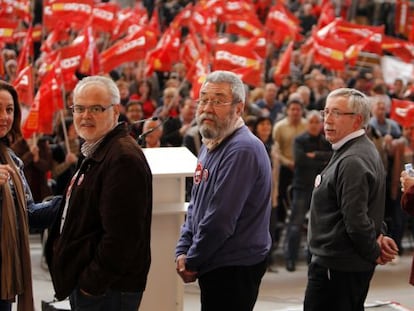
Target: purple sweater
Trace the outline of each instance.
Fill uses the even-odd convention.
[[[269,159],[263,143],[252,134],[247,127],[243,126],[228,137],[214,150],[208,151],[205,145],[201,148],[196,171],[194,177],[194,184],[186,220],[181,230],[181,235],[176,247],[176,257],[182,254],[187,254],[186,266],[188,270],[197,271],[199,275],[219,267],[228,266],[244,266],[257,264],[265,259],[271,246],[271,238],[269,232],[269,224],[271,208],[270,198],[271,188],[271,168]]]

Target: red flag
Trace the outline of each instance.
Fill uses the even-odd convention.
[[[70,29],[69,25],[62,21],[61,21],[57,23],[54,27],[49,33],[47,37],[43,42],[41,46],[41,50],[45,52],[50,52],[55,49],[55,45],[60,42],[69,39],[69,31]]]
[[[199,34],[209,50],[211,50],[213,43],[217,37],[216,24],[217,16],[212,8],[203,8],[202,4],[198,3],[194,8],[191,16],[190,23],[190,27],[195,33]]]
[[[410,30],[408,37],[408,41],[412,43],[414,43],[414,18],[412,18],[412,20]],[[413,134],[414,136],[414,132],[413,130]]]
[[[29,0],[14,0],[16,1],[12,1],[12,2],[14,6],[14,10],[13,15],[18,17],[23,20],[27,23],[31,23],[32,19],[31,10],[31,5]]]
[[[17,64],[18,62],[17,68],[17,72],[19,72],[29,65],[32,62],[34,54],[33,47],[33,39],[32,34],[33,30],[32,25],[30,25],[25,39],[19,54],[18,57]]]
[[[383,49],[391,53],[395,56],[399,57],[402,60],[409,63],[413,60],[414,60],[414,43],[392,37],[386,36],[384,36],[382,44],[382,49]]]
[[[202,50],[201,44],[196,34],[191,31],[190,32],[182,44],[182,48],[180,50],[180,54],[179,58],[181,59],[187,70],[186,71],[187,80],[191,80],[194,73],[193,70],[194,65],[201,56]]]
[[[43,17],[43,22],[44,26],[48,29],[53,29],[54,25],[60,21],[62,21],[73,26],[82,27],[85,23],[85,21],[88,21],[92,14],[92,9],[94,4],[94,0],[46,0],[44,4]]]
[[[146,42],[147,43],[145,31],[141,30],[127,36],[109,48],[103,51],[100,55],[100,63],[101,69],[105,74],[123,63],[127,62],[136,61],[145,57],[147,50]]]
[[[267,41],[266,37],[262,36],[258,36],[260,37],[253,37],[248,41],[244,43],[243,41],[242,45],[246,46],[253,47],[254,51],[255,52],[263,59],[265,59],[267,54],[267,47],[268,49]]]
[[[80,44],[76,45],[67,46],[57,51],[54,51],[43,56],[44,58],[42,63],[38,70],[39,77],[41,78],[42,83],[49,80],[53,80],[50,76],[59,78],[59,85],[64,85],[65,90],[69,91],[73,89],[75,85],[78,80],[75,76],[75,71],[79,68],[84,52]]]
[[[79,72],[86,75],[94,75],[99,73],[100,71],[99,53],[96,46],[94,37],[92,33],[92,27],[89,25],[87,25],[73,42],[73,44],[78,44],[81,48],[81,58],[79,66]]]
[[[291,41],[284,52],[281,56],[279,60],[275,70],[273,74],[273,78],[275,82],[278,86],[282,84],[282,79],[286,76],[290,74],[290,67],[291,59],[293,51],[293,41]]]
[[[135,33],[143,27],[148,24],[148,19],[146,11],[141,11],[133,10],[130,8],[126,8],[119,11],[116,18],[116,22],[115,26],[113,30],[111,39],[114,40],[120,38],[125,35]]]
[[[0,41],[2,41],[8,43],[12,43],[13,41],[13,34],[18,25],[18,21],[4,18],[0,18]]]
[[[170,27],[176,28],[180,28],[183,26],[189,26],[189,22],[191,17],[193,8],[193,4],[191,2],[187,4],[185,8],[180,11],[174,18],[172,22],[170,23]]]
[[[242,68],[244,67],[242,67],[231,70],[240,77],[239,78],[244,82],[244,83],[254,87],[259,87],[262,83],[263,78],[261,73],[260,70],[256,69],[254,65],[249,67]]]
[[[4,1],[0,1],[0,8],[1,16],[5,18],[11,19],[15,19],[22,20],[28,24],[30,24],[32,20],[32,18],[30,10],[30,1],[28,0],[2,0]]]
[[[258,20],[257,16],[252,14],[242,16],[236,15],[232,15],[225,21],[227,25],[226,30],[227,33],[240,35],[246,38],[257,37],[261,37],[265,35],[265,32],[263,26],[259,20]]]
[[[343,71],[345,68],[345,52],[347,48],[346,44],[340,41],[335,40],[330,38],[326,38],[322,39],[313,32],[314,52],[314,58],[315,62],[320,64],[324,66],[329,69]]]
[[[390,118],[394,120],[403,126],[403,125],[412,120],[407,120],[407,111],[414,108],[414,102],[409,101],[405,100],[401,100],[395,99],[393,97],[391,107]]]
[[[65,72],[61,67],[62,62],[60,52],[55,61],[52,65],[52,69],[48,71],[41,81],[41,85],[40,87],[44,86],[48,92],[51,92],[52,101],[53,105],[52,106],[54,111],[65,108],[65,104],[63,98],[63,90],[66,84],[70,83],[68,82],[71,72]]]
[[[83,44],[71,44],[73,45],[66,46],[60,49],[58,52],[60,59],[60,68],[63,75],[74,74],[79,68],[82,60],[86,52],[86,46]]]
[[[395,8],[394,21],[395,29],[394,29],[396,34],[403,35],[404,37],[408,37],[408,29],[409,25],[408,23],[410,16],[410,1],[404,0],[397,0],[395,4]]]
[[[335,20],[336,16],[335,12],[335,8],[332,2],[330,1],[324,1],[325,3],[321,5],[321,13],[318,20],[317,24],[317,28],[319,29],[327,25]]]
[[[209,57],[206,52],[202,52],[199,59],[197,59],[194,65],[193,75],[192,76],[188,78],[192,86],[191,91],[191,97],[194,99],[198,99],[201,86],[209,72],[209,66],[210,62]]]
[[[156,9],[154,9],[151,18],[148,25],[154,32],[157,37],[159,37],[161,34],[161,26],[160,26],[158,10]]]
[[[299,40],[303,37],[300,34],[300,22],[298,18],[294,15],[282,4],[278,3],[271,8],[268,14],[265,25],[267,29],[268,29],[278,36],[278,41],[281,42],[289,38],[293,40]]]
[[[250,15],[255,12],[255,8],[252,2],[247,1],[233,0],[229,0],[225,1],[216,1],[215,4],[212,0],[211,8],[213,8],[216,12],[220,21],[225,22],[235,17],[236,16],[240,17]]]
[[[118,4],[110,2],[111,3],[98,3],[93,7],[92,12],[92,24],[93,28],[99,31],[103,31],[112,34],[112,32],[115,28],[116,23],[117,15],[119,8]]]
[[[40,24],[36,24],[38,25],[32,27],[32,42],[40,42],[42,39],[42,27]],[[21,30],[17,31],[17,29],[13,34],[13,40],[16,42],[23,41],[28,35],[28,30],[24,29],[26,30]]]
[[[335,25],[331,30],[335,35],[341,39],[346,41],[350,45],[354,44],[363,39],[369,37],[371,37],[368,44],[364,48],[364,50],[377,54],[381,55],[382,51],[381,45],[384,32],[384,26],[369,26],[361,25],[349,22],[341,19],[337,19]]]
[[[171,71],[172,65],[179,60],[180,37],[181,33],[178,29],[172,28],[168,28],[163,35],[154,50],[150,51],[146,57],[147,66],[146,71],[146,76],[150,75],[154,71]]]
[[[19,96],[19,102],[23,103],[28,106],[31,106],[33,102],[33,92],[34,88],[33,81],[33,70],[31,65],[28,65],[28,66],[19,72],[18,71],[18,76],[16,78],[12,83],[16,90]]]
[[[55,70],[52,70],[45,81],[43,81],[35,97],[33,104],[30,109],[28,116],[24,122],[22,128],[23,135],[27,138],[31,136],[34,133],[38,133],[53,134],[53,125],[54,113],[58,110],[63,108],[62,87],[57,78]]]
[[[345,56],[351,66],[355,66],[356,62],[361,51],[365,50],[365,51],[369,50],[368,46],[374,41],[378,39],[379,38],[377,38],[379,34],[373,33],[371,35],[364,39],[363,39],[356,43],[350,46],[345,52]]]
[[[408,109],[405,119],[402,125],[404,127],[409,127],[414,126],[414,106]],[[414,131],[412,134],[412,138],[414,139]]]
[[[224,43],[226,44],[217,45],[213,64],[214,70],[233,70],[237,68],[244,68],[253,67],[260,72],[262,65],[263,61],[251,48],[247,46],[243,46],[232,43]]]

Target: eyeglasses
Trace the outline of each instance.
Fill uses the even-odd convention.
[[[112,104],[106,107],[99,105],[86,106],[80,105],[75,105],[71,107],[72,111],[75,113],[81,114],[87,111],[92,114],[95,115],[99,114],[112,107],[113,106],[115,106]]]
[[[323,118],[327,118],[329,114],[335,118],[339,118],[340,116],[349,115],[356,115],[356,113],[352,112],[342,112],[338,110],[320,110],[320,113]]]
[[[211,104],[214,108],[218,107],[227,106],[225,105],[230,105],[232,104],[231,100],[230,102],[225,102],[218,100],[211,100],[205,99],[201,99],[196,102],[198,106],[206,106],[207,104]]]

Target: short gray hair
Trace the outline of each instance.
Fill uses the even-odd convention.
[[[116,84],[111,78],[105,76],[101,76],[95,75],[97,76],[89,76],[84,78],[78,82],[73,92],[74,98],[81,92],[83,91],[84,87],[93,84],[97,84],[105,87],[107,90],[110,96],[110,101],[112,102],[108,103],[114,105],[120,104],[120,93],[118,88]]]
[[[363,120],[362,124],[364,129],[367,127],[371,116],[371,107],[370,102],[367,96],[363,93],[355,89],[349,88],[341,88],[334,90],[328,95],[327,100],[331,98],[340,97],[347,98],[348,102],[348,108],[353,112],[362,116]]]
[[[231,88],[232,93],[233,103],[241,102],[245,103],[246,99],[246,94],[245,87],[241,79],[233,72],[227,71],[218,70],[208,74],[200,89],[202,89],[206,83],[210,82],[211,83],[229,83]]]
[[[306,120],[308,120],[308,121],[315,117],[320,121],[322,122],[323,120],[322,116],[320,112],[321,111],[315,110],[310,110],[306,115]]]

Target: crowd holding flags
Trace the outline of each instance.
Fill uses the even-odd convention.
[[[192,85],[194,94],[206,74],[213,70],[222,69],[235,71],[250,87],[260,86],[265,80],[265,64],[268,54],[266,49],[270,43],[281,52],[273,76],[275,82],[280,84],[283,77],[290,74],[289,64],[294,44],[301,45],[301,53],[329,70],[342,71],[354,65],[359,54],[363,51],[381,55],[385,52],[412,64],[414,58],[414,42],[384,35],[384,26],[369,26],[356,24],[345,20],[342,16],[336,17],[332,1],[323,0],[315,10],[318,14],[318,21],[309,37],[305,38],[301,32],[299,19],[280,0],[270,6],[265,20],[260,20],[256,13],[257,1],[223,0],[199,1],[194,4],[190,3],[176,15],[168,27],[161,25],[157,9],[149,18],[146,9],[138,5],[132,8],[122,8],[116,3],[97,3],[93,0],[43,0],[43,24],[31,26],[33,17],[31,13],[29,0],[0,1],[0,46],[14,44],[19,47],[18,64],[18,76],[13,83],[18,90],[23,103],[32,107],[23,128],[28,132],[50,133],[52,127],[46,125],[57,110],[64,108],[64,93],[72,90],[77,81],[76,73],[89,74],[106,74],[126,62],[140,62],[145,64],[147,76],[155,71],[168,72],[176,62],[182,62],[186,66],[188,80]],[[35,64],[32,44],[41,40],[41,55]],[[412,25],[404,24],[409,40],[414,38]],[[183,27],[188,34],[183,38]],[[39,77],[34,81],[34,71]]]

